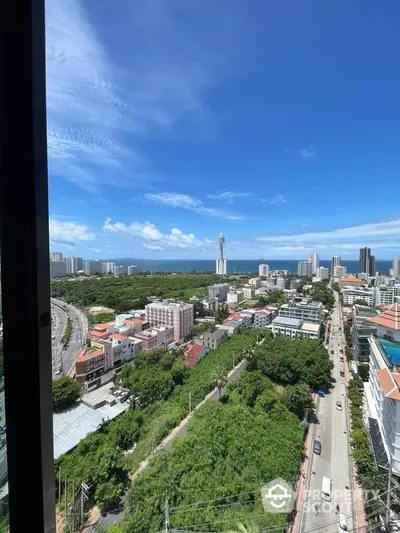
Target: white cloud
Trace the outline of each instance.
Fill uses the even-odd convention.
[[[304,148],[300,150],[299,151],[299,158],[305,161],[308,161],[316,157],[316,148],[312,145],[311,144],[308,148]]]
[[[78,224],[70,221],[64,222],[54,219],[50,219],[49,222],[50,240],[55,243],[59,243],[74,246],[78,242],[90,241],[94,239],[95,235],[89,231],[88,227],[82,224]]]
[[[117,234],[123,234],[131,236],[135,239],[144,241],[143,246],[148,249],[153,250],[194,249],[202,251],[212,249],[216,249],[217,243],[208,239],[199,239],[193,234],[186,234],[177,228],[171,229],[170,233],[163,233],[153,224],[149,222],[140,223],[135,221],[129,224],[117,222],[113,224],[110,218],[106,218],[103,227],[104,231],[108,231]]]
[[[287,201],[286,197],[281,194],[277,194],[279,193],[276,194],[269,198],[263,198],[262,201],[265,202],[269,202],[267,203],[274,205],[281,204],[285,204],[288,202]]]
[[[209,121],[210,114],[205,104],[204,94],[211,87],[215,87],[231,68],[237,68],[237,55],[234,51],[238,46],[237,32],[243,20],[232,8],[227,19],[225,9],[195,1],[171,3],[162,1],[136,0],[133,4],[128,2],[119,10],[114,10],[111,3],[103,4],[113,18],[113,27],[119,29],[126,54],[116,54],[113,40],[106,42],[93,26],[94,17],[79,0],[47,0],[46,5],[46,44],[49,166],[51,172],[60,175],[93,194],[99,194],[99,184],[122,186],[138,186],[160,179],[137,142],[144,136],[170,135],[181,121],[192,120],[191,132]]]
[[[206,207],[201,200],[186,194],[174,193],[165,192],[167,193],[163,193],[153,194],[151,193],[143,195],[145,199],[153,203],[173,207],[178,207],[210,216],[217,217],[229,220],[244,220],[243,216],[228,212],[223,211],[213,208]]]
[[[248,198],[252,196],[253,196],[253,194],[249,192],[238,192],[222,190],[221,191],[217,191],[216,193],[206,195],[210,198],[216,200],[222,200],[228,203],[232,203],[237,199],[244,198]]]
[[[88,248],[89,253],[90,252],[99,253],[102,251],[100,249],[94,248]]]

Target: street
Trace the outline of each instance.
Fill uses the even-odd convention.
[[[354,507],[352,485],[351,463],[348,430],[348,410],[345,378],[339,374],[344,365],[340,361],[340,357],[345,357],[340,351],[345,349],[345,343],[343,333],[343,327],[337,293],[335,293],[336,303],[332,316],[331,331],[329,342],[329,354],[335,365],[332,373],[334,381],[332,390],[319,400],[319,407],[316,413],[319,422],[310,428],[313,433],[312,442],[319,440],[322,446],[321,456],[316,454],[310,449],[310,461],[303,507],[302,512],[301,532],[313,531],[318,532],[333,533],[338,531],[338,517],[335,506],[339,505],[340,513],[346,516],[347,524],[347,529],[351,531],[358,526],[354,517]],[[327,476],[332,480],[331,503],[321,499],[322,476]],[[342,410],[337,409],[337,402],[341,402]]]
[[[53,376],[54,380],[63,375],[68,375],[74,366],[76,356],[85,343],[86,335],[88,328],[87,319],[83,312],[75,307],[60,300],[52,298],[52,305],[53,303],[52,313],[58,317],[56,326],[62,327],[65,322],[60,338],[61,339],[67,324],[67,315],[64,309],[66,309],[71,319],[72,325],[72,331],[68,345],[63,351],[61,342],[57,343],[58,335],[62,329],[51,334],[56,337],[53,347]],[[58,375],[54,374],[60,367],[62,364],[62,372]],[[61,324],[57,323],[61,320]]]

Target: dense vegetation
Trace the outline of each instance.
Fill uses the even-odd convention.
[[[107,323],[112,321],[116,318],[114,313],[96,313],[98,314],[91,315],[88,317],[89,325],[93,325]]]
[[[197,405],[212,388],[215,372],[225,373],[243,357],[244,351],[255,344],[257,336],[257,330],[249,330],[239,335],[234,336],[217,350],[212,350],[197,366],[190,370],[184,370],[184,383],[175,385],[168,399],[160,400],[142,407],[133,403],[132,408],[113,421],[105,423],[99,433],[89,435],[71,452],[62,456],[56,463],[57,476],[67,477],[69,483],[91,483],[91,500],[103,508],[119,500],[128,472],[136,469],[139,465],[161,441],[189,412],[189,394],[192,406]],[[163,357],[157,350],[151,379],[164,379],[166,370],[172,374],[179,369],[180,362],[179,357],[164,353]],[[138,359],[139,365],[143,365],[138,373],[144,372],[142,377],[134,378],[130,370],[123,370],[122,378],[128,384],[131,380],[136,380],[135,387],[146,387],[151,371],[151,361],[145,357],[145,361]],[[124,452],[132,449],[135,444],[135,449],[124,457]],[[97,466],[92,473],[94,462]]]
[[[79,279],[75,281],[53,281],[51,285],[51,292],[53,297],[65,299],[68,303],[86,306],[102,305],[114,309],[116,313],[124,312],[132,308],[141,309],[148,303],[147,296],[154,296],[160,298],[172,297],[187,299],[196,294],[206,294],[208,285],[221,281],[219,276],[213,275],[194,274],[164,275],[156,274],[152,275],[142,275],[130,277],[106,278],[98,278]]]
[[[62,338],[61,341],[64,344],[69,342],[72,330],[72,322],[70,316],[68,316],[67,319],[67,324],[66,329]]]
[[[194,419],[189,425],[187,437],[176,440],[171,451],[156,458],[142,476],[137,479],[128,493],[127,503],[130,510],[130,517],[111,531],[145,533],[156,529],[158,519],[163,513],[166,489],[168,490],[171,509],[170,520],[173,528],[184,528],[197,524],[193,531],[206,530],[220,531],[236,525],[237,520],[257,515],[262,526],[282,525],[286,520],[284,514],[264,514],[259,489],[267,482],[277,477],[282,477],[294,485],[303,451],[303,443],[301,427],[295,416],[280,401],[278,392],[276,402],[271,406],[263,401],[264,392],[255,379],[252,383],[246,372],[224,402],[210,401],[197,412]],[[267,380],[265,384],[273,394],[273,384]],[[247,393],[252,398],[251,402],[243,401]],[[246,381],[246,385],[241,385],[242,378]],[[246,393],[241,394],[241,389],[245,389]]]
[[[323,281],[321,282],[313,283],[312,288],[310,291],[310,296],[313,300],[320,301],[327,309],[331,310],[335,304],[335,300],[333,292],[328,286],[328,281]]]
[[[55,412],[57,412],[66,409],[75,403],[79,399],[80,395],[80,388],[76,381],[68,376],[64,376],[57,380],[53,381],[52,385],[53,397],[53,407]]]
[[[166,400],[172,393],[176,386],[183,385],[190,372],[188,367],[184,363],[183,357],[171,351],[171,353],[164,349],[159,349],[149,352],[144,352],[136,355],[134,365],[125,365],[122,370],[118,378],[118,383],[132,390],[138,399],[138,405],[142,407],[159,400]]]
[[[250,358],[250,368],[257,369],[274,381],[283,385],[293,385],[302,382],[306,383],[311,389],[316,390],[330,382],[330,377],[333,364],[322,341],[317,341],[305,339],[297,340],[294,342],[283,338],[278,337],[274,338],[270,338],[261,345],[257,347],[254,353]]]
[[[313,409],[314,405],[310,388],[329,381],[332,364],[322,343],[307,340],[298,342],[267,336],[261,346],[248,350],[249,364],[237,382],[230,386],[220,402],[210,401],[198,411],[189,426],[187,436],[176,441],[171,451],[155,458],[148,469],[133,483],[127,498],[130,515],[124,523],[112,529],[112,533],[144,533],[156,528],[157,520],[162,516],[166,489],[169,495],[172,528],[185,528],[192,526],[196,530],[226,530],[235,525],[236,521],[258,516],[261,526],[281,525],[286,518],[282,515],[263,514],[259,493],[260,486],[277,477],[281,477],[294,483],[303,451],[302,429],[299,419],[303,417],[305,409]],[[278,372],[279,362],[283,358],[282,375]]]

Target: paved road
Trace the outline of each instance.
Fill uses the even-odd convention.
[[[85,343],[88,326],[87,319],[83,312],[71,305],[59,300],[52,298],[52,303],[55,303],[54,308],[59,309],[61,308],[66,310],[70,317],[72,322],[72,330],[69,345],[66,349],[61,352],[61,361],[58,361],[58,366],[62,365],[62,375],[68,375],[74,367],[75,359],[79,351]],[[65,312],[61,311],[65,317],[65,322],[67,319]]]
[[[347,394],[344,377],[340,377],[340,370],[345,367],[340,362],[340,349],[344,349],[344,340],[343,333],[339,331],[339,327],[343,330],[340,308],[337,301],[332,318],[331,332],[329,346],[329,354],[335,365],[332,374],[336,381],[331,392],[319,401],[318,424],[313,427],[314,437],[321,441],[322,451],[320,456],[312,453],[303,507],[303,512],[301,532],[306,532],[311,530],[315,533],[338,533],[338,517],[335,512],[336,505],[340,505],[340,510],[347,518],[347,527],[350,532],[356,527],[355,520],[353,524],[354,511],[352,493],[352,483],[350,450],[348,436],[348,425]],[[332,494],[331,505],[320,497],[323,475],[330,477],[332,481]],[[341,401],[342,407],[341,411],[336,408],[336,401]],[[318,516],[315,513],[315,503],[319,506]],[[330,354],[333,349],[334,354]]]
[[[57,305],[52,303],[51,309],[52,321],[52,361],[53,379],[59,378],[63,374],[55,374],[60,370],[61,364],[61,353],[63,344],[62,342],[62,338],[65,332],[67,324],[67,315],[63,309]]]

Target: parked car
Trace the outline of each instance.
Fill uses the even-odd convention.
[[[339,514],[339,526],[338,531],[340,532],[349,530],[347,528],[347,523],[346,516],[342,514]]]
[[[320,455],[322,450],[321,442],[317,440],[315,440],[314,443],[313,450],[315,454]]]
[[[337,401],[336,404],[336,409],[341,411],[342,409],[342,405],[340,401]]]

